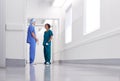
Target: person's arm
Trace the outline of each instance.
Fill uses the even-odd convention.
[[[53,33],[50,29],[50,38],[48,42],[51,42],[53,37]]]
[[[48,42],[50,42],[52,40],[53,36],[51,36]]]
[[[37,43],[38,39],[35,37],[37,36],[33,33],[35,32],[32,32],[32,36],[36,41]]]

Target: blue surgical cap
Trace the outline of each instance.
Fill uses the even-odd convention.
[[[30,24],[33,24],[36,20],[33,18],[30,20]]]

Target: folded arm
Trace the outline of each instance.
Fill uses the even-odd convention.
[[[37,43],[38,39],[36,37],[35,33],[33,32],[32,31],[32,36],[36,41]]]

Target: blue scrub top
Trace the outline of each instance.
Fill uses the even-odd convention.
[[[51,36],[53,36],[53,32],[50,30],[44,32],[44,36],[43,45],[45,46],[47,42],[49,46],[51,45],[51,41],[49,42]]]
[[[32,36],[32,32],[35,33],[36,36],[35,27],[33,25],[29,25],[28,31],[27,34],[27,43],[33,44],[37,42],[35,40]]]

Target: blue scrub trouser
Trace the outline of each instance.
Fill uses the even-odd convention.
[[[33,63],[35,58],[35,53],[36,47],[36,43],[30,43],[30,63]]]

